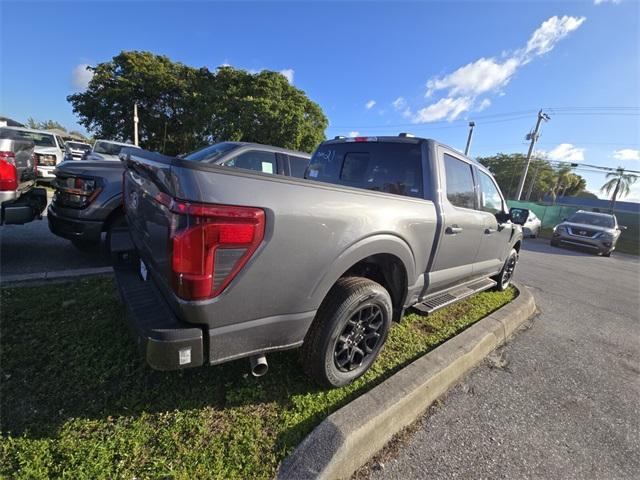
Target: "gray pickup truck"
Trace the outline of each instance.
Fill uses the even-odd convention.
[[[83,161],[68,161],[61,164],[54,171],[56,178],[53,184],[56,191],[47,216],[51,233],[70,240],[74,246],[83,251],[96,251],[101,241],[102,233],[106,231],[106,245],[110,245],[110,238],[114,230],[127,227],[122,206],[122,176],[125,168],[119,157],[122,148],[137,148],[123,143],[99,140],[94,151]],[[267,173],[302,177],[309,161],[309,154],[276,147],[245,142],[220,142],[197,150],[184,156],[185,160],[202,163],[213,163],[234,168],[240,168]]]
[[[335,387],[345,385],[362,375],[372,364],[386,340],[392,321],[400,321],[408,306],[429,313],[481,290],[507,288],[514,273],[522,240],[522,228],[512,222],[502,194],[487,169],[456,151],[435,141],[403,135],[396,137],[339,138],[322,143],[313,155],[303,180],[231,169],[146,152],[128,151],[123,198],[130,230],[112,238],[117,283],[132,326],[150,366],[165,370],[217,364],[249,356],[254,376],[267,372],[265,353],[301,347],[303,369],[320,384]]]

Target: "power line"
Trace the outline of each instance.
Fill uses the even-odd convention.
[[[548,107],[542,110],[559,115],[628,116],[640,116],[640,107],[623,107],[602,106],[598,107]],[[351,125],[330,125],[330,128],[341,129],[366,129],[410,127],[417,128],[457,128],[466,127],[470,118],[460,118],[452,120],[438,120],[433,122],[419,123],[410,122],[406,123],[389,124],[359,125],[355,124]],[[538,110],[521,110],[517,111],[473,116],[473,121],[484,124],[499,123],[517,120],[523,118],[527,118]],[[436,127],[433,125],[448,124],[446,127]],[[500,119],[493,121],[488,121],[484,122],[485,119]]]

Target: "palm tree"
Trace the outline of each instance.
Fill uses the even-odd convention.
[[[617,198],[627,196],[630,192],[630,188],[638,179],[638,175],[626,173],[623,167],[618,167],[616,172],[611,172],[606,175],[607,180],[603,185],[600,190],[608,195],[613,191],[611,198],[610,211],[613,212]]]

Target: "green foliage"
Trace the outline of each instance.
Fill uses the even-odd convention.
[[[42,286],[2,289],[2,349],[1,406],[0,478],[45,479],[63,477],[77,479],[120,478],[273,478],[277,465],[324,417],[390,376],[394,372],[515,297],[514,291],[482,293],[427,317],[411,314],[392,330],[386,345],[370,372],[353,384],[341,389],[325,390],[314,385],[301,372],[295,351],[271,354],[269,374],[258,379],[248,376],[247,360],[177,372],[156,372],[144,366],[127,329],[111,279],[93,279]]]
[[[52,130],[56,129],[61,130],[66,132],[67,130],[63,125],[58,122],[53,120],[37,121],[33,117],[29,117],[25,125],[29,128],[43,130]]]
[[[611,211],[615,207],[616,199],[629,195],[632,185],[635,184],[639,177],[638,175],[630,173],[625,173],[624,167],[618,167],[616,172],[611,172],[606,175],[607,180],[601,188],[601,192],[605,192],[607,195],[612,194],[611,199]]]
[[[579,175],[572,173],[569,167],[554,168],[547,160],[533,158],[530,165],[524,187],[522,198],[526,197],[532,182],[533,186],[530,201],[541,201],[547,194],[554,198],[560,196],[574,196],[586,189],[586,181]],[[518,153],[512,154],[499,154],[487,157],[478,157],[477,160],[491,171],[499,185],[505,197],[510,199],[516,197],[519,180],[526,163],[526,156]]]
[[[86,91],[70,95],[68,99],[83,125],[97,137],[131,141],[133,136],[133,105],[138,104],[140,145],[145,148],[171,154],[185,153],[209,143],[228,140],[257,142],[307,151],[312,151],[324,138],[324,131],[329,124],[320,107],[309,99],[304,92],[289,84],[284,76],[275,72],[265,71],[255,74],[225,66],[213,72],[204,67],[197,69],[148,52],[130,51],[120,53],[111,60],[91,68],[95,73]]]

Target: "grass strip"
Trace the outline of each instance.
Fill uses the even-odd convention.
[[[400,324],[393,327],[382,354],[367,374],[348,387],[331,390],[319,388],[301,373],[296,350],[269,355],[270,371],[258,380],[248,375],[247,360],[177,372],[155,372],[144,366],[127,329],[112,278],[95,278],[41,286],[5,288],[1,290],[0,475],[12,478],[221,478],[271,478],[281,460],[326,416],[368,390],[404,366],[515,298],[515,290],[481,293],[427,317],[409,313]]]

